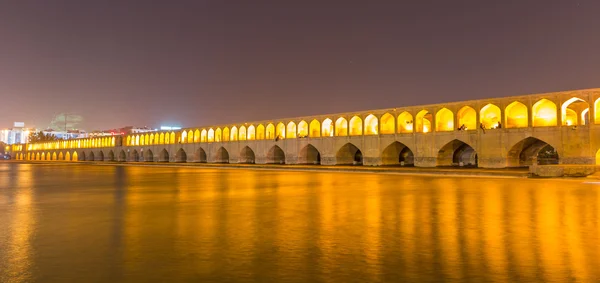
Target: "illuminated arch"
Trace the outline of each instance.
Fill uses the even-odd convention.
[[[255,140],[256,138],[256,131],[254,126],[252,125],[251,124],[248,128],[247,139],[250,140]]]
[[[45,154],[43,151],[41,154],[41,159],[39,159],[43,161],[47,158],[45,158]]]
[[[139,137],[140,139],[139,135],[136,135],[135,138],[135,145],[138,146],[139,146]],[[88,140],[85,141],[85,146],[83,147],[87,148],[88,146]]]
[[[335,123],[335,136],[347,136],[348,134],[348,123],[346,119],[342,117],[341,117],[337,119]]]
[[[229,140],[229,128],[227,127],[226,126],[223,130],[222,134],[222,138],[224,142],[230,141]]]
[[[80,160],[78,158],[78,154],[75,150],[72,155],[72,161],[76,161]]]
[[[145,134],[144,138],[145,140],[145,144],[148,145],[150,144],[150,135],[146,134]]]
[[[380,132],[382,134],[394,134],[395,132],[395,121],[394,116],[389,113],[385,113],[385,114],[381,116],[380,121],[381,119]]]
[[[296,124],[292,121],[288,123],[287,127],[286,138],[296,138],[296,129],[297,131]]]
[[[266,128],[266,139],[274,139],[275,137],[275,128],[273,124],[268,124]]]
[[[377,117],[371,114],[365,118],[364,125],[364,134],[367,135],[378,135],[379,131],[379,125]]]
[[[480,121],[486,129],[494,129],[498,127],[498,124],[501,120],[501,111],[499,107],[493,104],[486,104],[480,111]]]
[[[71,161],[71,159],[72,161],[71,156],[69,152],[66,152],[65,156],[65,160],[67,161]]]
[[[577,125],[585,125],[587,120],[590,118],[585,115],[589,110],[589,104],[584,100],[577,97],[572,97],[566,101],[562,104],[561,109],[562,125],[568,125],[566,126]]]
[[[171,132],[170,137],[170,142],[171,144],[176,143],[176,136],[175,132]]]
[[[302,138],[304,137],[308,137],[309,130],[308,128],[308,124],[306,121],[302,120],[302,121],[298,123],[298,130],[297,128],[298,137]]]
[[[222,140],[222,130],[219,128],[217,128],[215,132],[215,142],[221,142]]]
[[[363,156],[361,150],[352,143],[347,143],[337,150],[336,157],[336,165],[363,165]]]
[[[230,141],[237,141],[238,139],[238,130],[236,126],[234,126],[231,128],[230,137]]]
[[[187,143],[187,139],[188,135],[186,131],[184,129],[181,133],[181,143]]]
[[[64,160],[64,156],[63,152],[60,152],[58,156],[58,160]]]
[[[238,140],[243,141],[247,139],[247,135],[246,128],[245,126],[241,126],[239,129],[239,133],[238,137],[239,136]]]
[[[413,118],[412,114],[406,111],[404,111],[398,116],[397,120],[398,130],[397,128],[398,133],[412,133],[413,131],[413,124],[414,126]]]
[[[327,118],[322,122],[322,127],[321,134],[322,132],[322,137],[330,137],[334,136],[334,131],[333,122],[331,119]]]
[[[195,138],[193,130],[190,129],[187,134],[187,142],[189,143],[193,143]]]
[[[264,140],[265,138],[265,129],[264,125],[260,124],[259,124],[257,128],[257,132],[256,137],[257,135],[257,140]]]
[[[532,110],[532,116],[533,120],[532,127],[557,126],[557,108],[555,103],[547,99],[541,99],[533,105]]]
[[[159,138],[159,144],[164,144],[165,142],[164,132],[163,134],[161,131]]]
[[[581,113],[581,117],[582,125],[586,125],[590,123],[589,110],[589,108],[584,110]]]
[[[466,127],[462,130],[476,130],[477,128],[477,117],[475,109],[469,106],[463,106],[457,113],[457,118],[458,122],[457,127]]]
[[[449,131],[453,131],[454,129],[454,116],[453,112],[446,108],[443,108],[437,111],[435,120],[436,122],[436,131],[440,132]]]
[[[512,146],[507,155],[507,167],[523,167],[535,164],[541,165],[548,164],[559,164],[559,157],[558,153],[552,145],[540,139],[532,137],[527,137]]]
[[[208,131],[208,135],[207,136],[208,142],[214,142],[215,140],[215,132],[211,127]]]
[[[600,165],[600,148],[596,153],[596,165]]]
[[[194,143],[196,143],[200,142],[201,135],[199,129],[196,129],[194,132],[193,138]]]
[[[470,145],[458,139],[454,139],[439,149],[437,159],[437,166],[478,166],[478,160],[477,153],[474,148]]]
[[[57,159],[57,155],[55,151],[52,155],[51,160],[56,161]]]
[[[384,165],[393,165],[410,166],[414,165],[414,156],[412,150],[407,146],[399,142],[395,141],[384,149],[382,153],[381,160]]]
[[[362,122],[363,122],[361,118],[357,116],[353,116],[350,120],[349,125],[349,135],[351,136],[362,135],[363,131],[363,126]]]
[[[508,105],[505,109],[505,128],[524,128],[528,127],[529,122],[528,121],[528,110],[526,106],[522,103],[518,101],[514,101]]]
[[[431,132],[432,128],[431,129],[432,119],[432,114],[430,113],[426,110],[421,110],[416,116],[416,125],[415,123],[416,128],[416,132],[422,132],[424,133]]]
[[[167,132],[165,133],[164,144],[170,144],[171,140],[170,142],[170,134]]]
[[[321,135],[321,126],[318,120],[314,119],[315,120],[312,120],[309,126],[309,137],[313,138],[320,137]]]
[[[285,137],[285,126],[284,124],[280,122],[277,126],[276,129],[276,137],[278,137],[280,139],[284,139]]]
[[[153,145],[161,143],[160,142],[160,137],[159,133],[155,133],[154,136],[154,140]]]

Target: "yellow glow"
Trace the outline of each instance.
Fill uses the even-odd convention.
[[[76,151],[74,151],[72,155],[72,161],[78,161],[78,155]]]
[[[200,142],[201,135],[199,129],[196,129],[194,132],[193,138],[194,143],[196,143]]]
[[[131,146],[131,136],[127,136],[126,143],[127,146]]]
[[[379,130],[378,129],[379,126],[377,117],[371,114],[365,118],[365,127],[364,131],[365,135],[378,135]],[[391,120],[392,120],[393,123],[393,117]],[[393,133],[393,128],[392,131]]]
[[[64,157],[63,152],[60,152],[58,156],[58,160],[64,160]]]
[[[187,133],[187,143],[193,143],[194,141],[194,132],[190,129]]]
[[[416,128],[416,132],[422,132],[426,133],[430,131],[431,129],[431,119],[432,115],[426,110],[422,110],[417,114],[415,123]]]
[[[322,122],[322,136],[325,137],[333,137],[334,135],[334,131],[333,122],[331,119],[327,118]]]
[[[136,135],[135,138],[135,145],[138,146],[139,146],[139,135]],[[89,147],[87,145],[88,141],[86,139],[84,142],[84,148],[85,148]]]
[[[320,124],[318,120],[315,119],[311,121],[309,129],[310,132],[309,135],[311,138],[315,137],[320,137],[321,135],[321,133]]]
[[[215,142],[221,142],[222,140],[222,132],[220,128],[217,128],[215,132]]]
[[[436,115],[436,131],[442,132],[443,131],[453,131],[454,129],[454,116],[453,112],[446,108],[443,108],[437,112]]]
[[[589,115],[589,108],[586,108],[586,109],[582,111],[581,116],[581,125],[586,125],[586,116]]]
[[[222,137],[224,142],[230,141],[229,140],[229,128],[227,127],[226,126],[223,130],[223,132]]]
[[[164,144],[170,144],[170,137],[169,133],[165,133],[164,138]]]
[[[234,126],[231,128],[230,141],[237,141],[238,139],[238,130],[236,126]]]
[[[398,133],[412,133],[413,131],[413,116],[408,112],[404,111],[399,115],[397,119],[398,129]]]
[[[594,120],[595,124],[600,124],[600,98],[598,98],[594,103],[594,116],[595,114]]]
[[[261,124],[259,124],[257,128],[257,139],[260,140],[264,140],[265,138],[265,127]]]
[[[159,144],[164,144],[165,142],[165,138],[164,133],[160,133],[159,140]]]
[[[252,125],[251,124],[248,128],[248,134],[247,132],[248,140],[255,140],[256,138],[256,131],[254,126]]]
[[[382,134],[394,134],[395,132],[395,126],[394,122],[395,122],[394,116],[388,113],[386,113],[381,117],[381,121],[380,132]]]
[[[280,138],[281,139],[285,138],[285,126],[284,124],[280,122],[277,126],[276,129],[276,136]]]
[[[298,137],[308,137],[308,123],[303,120],[298,125]]]
[[[348,134],[348,124],[346,119],[342,117],[341,117],[337,119],[335,123],[335,136],[347,136]]]
[[[176,134],[173,132],[171,132],[170,137],[170,141],[171,145],[173,143],[175,143],[176,139]]]
[[[69,152],[68,151],[65,155],[65,160],[67,161],[71,161],[71,156]]]
[[[239,136],[238,134],[239,138],[237,138],[241,141],[242,141],[246,140],[247,136],[246,130],[245,126],[241,126],[239,129]]]
[[[52,155],[51,161],[52,160],[54,161],[57,160],[57,155],[55,151]]]
[[[214,142],[215,140],[215,132],[211,127],[208,131],[208,142]]]
[[[145,144],[148,145],[150,144],[150,135],[146,134],[145,134],[144,138],[145,140]]]
[[[564,110],[565,115],[563,123],[565,125],[571,126],[572,125],[576,125],[578,124],[577,117],[578,119],[577,114],[574,110],[568,108]]]
[[[350,136],[362,135],[363,131],[362,119],[360,117],[356,116],[355,116],[350,119],[350,123],[349,124],[350,130],[349,132]]]
[[[561,107],[562,121],[563,125],[585,125],[585,116],[584,111],[589,110],[589,104],[582,99],[576,97],[572,97],[563,103]],[[580,113],[582,118],[579,122],[579,118]]]
[[[532,127],[557,126],[557,109],[556,105],[552,101],[545,99],[541,99],[533,105],[532,109],[533,123]]]
[[[528,127],[528,110],[526,106],[522,103],[517,101],[514,101],[505,108],[505,128],[523,128]]]
[[[472,107],[468,106],[464,106],[457,112],[458,123],[457,127],[461,127],[463,124],[466,128],[466,130],[476,130],[477,128],[477,121],[476,112]]]
[[[480,112],[480,120],[486,129],[492,129],[497,128],[498,124],[501,120],[501,111],[499,107],[493,104],[488,104],[482,108]]]
[[[145,145],[145,142],[144,135],[141,135],[140,138],[140,144],[141,146]],[[92,146],[95,147],[95,141],[92,141]]]
[[[287,126],[287,129],[286,138],[296,138],[296,124],[293,122],[289,122]]]
[[[596,165],[600,165],[600,151],[599,149],[596,153]]]
[[[266,138],[269,139],[274,139],[275,137],[275,128],[273,124],[268,124],[266,128]]]
[[[41,160],[45,160],[45,154],[43,151],[41,155]]]

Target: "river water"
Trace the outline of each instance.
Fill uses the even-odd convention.
[[[315,172],[140,166],[56,165],[0,163],[0,282],[376,282],[585,282],[600,280],[600,186],[585,181],[417,176],[334,172]]]

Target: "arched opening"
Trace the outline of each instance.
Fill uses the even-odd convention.
[[[285,154],[281,148],[275,145],[276,146],[271,147],[267,155],[267,158],[266,163],[271,164],[285,164]]]
[[[486,104],[480,111],[480,121],[486,129],[494,129],[499,128],[501,127],[500,123],[501,119],[501,111],[499,107],[493,104]]]
[[[589,123],[589,115],[586,114],[589,113],[589,104],[581,98],[574,97],[564,102],[561,108],[562,118],[562,125],[570,126],[579,125],[585,125]]]
[[[445,145],[438,151],[437,164],[439,166],[448,166],[471,167],[477,167],[478,163],[477,153],[474,148],[464,142],[455,139],[451,141]]]
[[[600,165],[600,148],[596,153],[596,165]]]
[[[171,132],[170,135],[170,143],[172,144],[176,143],[176,136],[174,132]]]
[[[533,123],[533,127],[557,126],[557,108],[555,103],[549,100],[545,99],[541,99],[533,105],[532,109]]]
[[[347,143],[338,150],[336,154],[336,165],[362,165],[363,159],[362,152],[354,145],[350,143]]]
[[[41,159],[40,160],[44,161],[45,159],[45,154],[43,151],[41,154]]]
[[[529,137],[524,139],[512,146],[507,156],[507,162],[509,167],[523,167],[535,164],[539,165],[554,164],[559,164],[559,156],[557,150],[549,144],[539,139],[533,137]]]
[[[383,150],[382,155],[382,161],[383,165],[393,165],[410,166],[414,166],[414,156],[412,151],[405,145],[399,142],[394,142],[388,146]]]
[[[97,160],[100,161],[104,161],[105,157],[104,159],[104,155],[103,151],[99,151],[98,153],[98,157]]]
[[[148,149],[149,150],[143,151],[143,157],[145,162],[153,162],[154,160],[154,155],[152,151]]]
[[[51,160],[56,161],[57,159],[57,155],[55,151],[52,155],[52,156]],[[18,156],[17,154],[17,158],[18,160]]]
[[[215,155],[215,163],[229,163],[229,156],[228,152],[224,147],[220,147],[217,151]]]
[[[280,122],[277,126],[276,129],[276,138],[279,139],[285,139],[285,126],[284,124]]]
[[[164,149],[160,152],[159,156],[159,160],[157,161],[162,162],[169,162],[169,154],[167,150],[165,149]]]
[[[389,113],[385,113],[381,118],[380,133],[383,134],[394,134],[395,132],[395,121],[394,116],[393,116]]]
[[[347,136],[348,134],[348,124],[346,119],[342,117],[341,117],[337,119],[335,123],[335,136]]]
[[[222,130],[219,128],[218,127],[215,131],[215,142],[221,142],[222,140]]]
[[[256,137],[257,135],[257,140],[264,140],[265,138],[265,128],[261,123],[260,125],[258,125],[257,130]]]
[[[187,162],[187,155],[183,148],[180,148],[176,153],[175,158],[175,162],[177,162],[182,163]]]
[[[397,120],[398,128],[398,133],[412,133],[413,131],[413,115],[408,112],[404,111],[399,115]]]
[[[254,152],[249,146],[245,146],[240,152],[239,163],[252,164],[256,163],[255,162],[255,156]]]
[[[130,161],[137,162],[139,161],[139,153],[135,150],[134,150],[131,155]]]
[[[64,156],[63,152],[60,152],[58,156],[58,160],[62,160],[62,161],[66,160],[64,158]]]
[[[365,135],[378,135],[379,131],[379,126],[378,119],[374,115],[370,114],[365,119],[364,131]]]
[[[124,150],[121,150],[119,154],[119,158],[118,160],[119,162],[123,162],[127,161],[127,156]],[[68,156],[68,153],[67,154]]]
[[[215,132],[211,127],[208,131],[208,142],[214,142],[215,140]]]
[[[298,137],[300,138],[304,138],[308,137],[308,133],[309,131],[308,127],[308,123],[304,121],[300,121],[302,122],[298,123]]]
[[[238,130],[236,126],[233,126],[230,131],[230,141],[237,141],[238,139]]]
[[[85,161],[89,159],[86,159],[86,155],[84,151],[80,151],[82,152],[78,153],[77,157],[77,161]],[[76,157],[75,152],[73,156],[74,158]]]
[[[247,139],[247,135],[246,128],[245,126],[241,126],[239,129],[238,140],[243,141]]]
[[[108,161],[115,161],[115,156],[113,151],[111,149],[108,154]]]
[[[225,127],[222,132],[222,141],[226,142],[229,141],[230,136],[229,135],[229,128],[227,127]]]
[[[518,101],[514,101],[508,105],[505,109],[505,128],[524,128],[528,127],[528,110],[526,106],[522,103]]]
[[[65,156],[65,160],[68,161],[72,161],[71,156],[72,155],[68,152],[66,152]]]
[[[454,116],[453,112],[446,108],[443,108],[436,112],[436,131],[440,132],[447,131],[453,131],[454,129]]]
[[[289,122],[287,126],[287,132],[285,136],[287,138],[296,138],[296,124],[293,122]]]
[[[200,142],[201,134],[200,135],[200,131],[201,130],[197,129],[194,131],[193,138],[193,142],[196,143]]]
[[[266,139],[270,139],[271,140],[275,139],[275,128],[273,124],[268,124],[266,128]]]
[[[255,140],[256,138],[256,130],[254,126],[252,125],[251,124],[248,128],[248,132],[247,134],[248,140]]]
[[[301,164],[309,164],[316,165],[320,164],[321,160],[321,157],[319,152],[313,145],[309,144],[308,144],[300,150],[298,157],[298,163]]]
[[[181,143],[187,143],[187,138],[188,134],[184,129],[181,133]]]
[[[194,142],[196,138],[194,132],[190,129],[187,134],[187,142],[190,143],[194,143]]]
[[[324,120],[323,119],[321,133],[322,133],[322,137],[330,137],[334,136],[334,132],[333,121],[330,119],[328,118]]]
[[[95,155],[93,151],[89,151],[91,152],[89,153],[86,160],[89,161],[94,161],[95,159]]]
[[[426,110],[422,110],[417,114],[416,119],[416,132],[420,132],[425,133],[431,132],[432,128],[431,129],[433,115]]]
[[[79,161],[79,156],[77,152],[75,150],[72,155],[72,161]],[[37,154],[39,155],[39,153]],[[37,157],[39,158],[39,156]]]
[[[319,121],[315,119],[311,121],[309,129],[309,136],[312,138],[317,138],[321,136],[321,130]]]
[[[205,163],[207,162],[207,155],[203,148],[199,148],[195,151],[194,156],[194,162]]]
[[[352,136],[362,135],[363,131],[362,119],[360,117],[356,116],[355,116],[350,119],[349,128],[349,135]]]
[[[468,106],[464,106],[457,112],[458,128],[460,130],[476,130],[477,128],[477,121],[476,112],[472,107]]]

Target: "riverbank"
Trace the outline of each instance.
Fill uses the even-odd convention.
[[[45,164],[58,165],[85,164],[103,166],[150,166],[171,167],[194,168],[227,169],[268,170],[312,171],[346,172],[367,173],[377,173],[411,175],[459,176],[480,177],[493,177],[526,178],[530,175],[527,168],[506,168],[498,169],[476,168],[438,167],[411,167],[389,166],[351,166],[337,165],[333,166],[319,165],[288,165],[266,164],[229,164],[207,163],[179,163],[157,162],[118,162],[84,161],[75,162],[61,161],[19,161],[13,160],[5,162],[10,162],[32,164]]]

